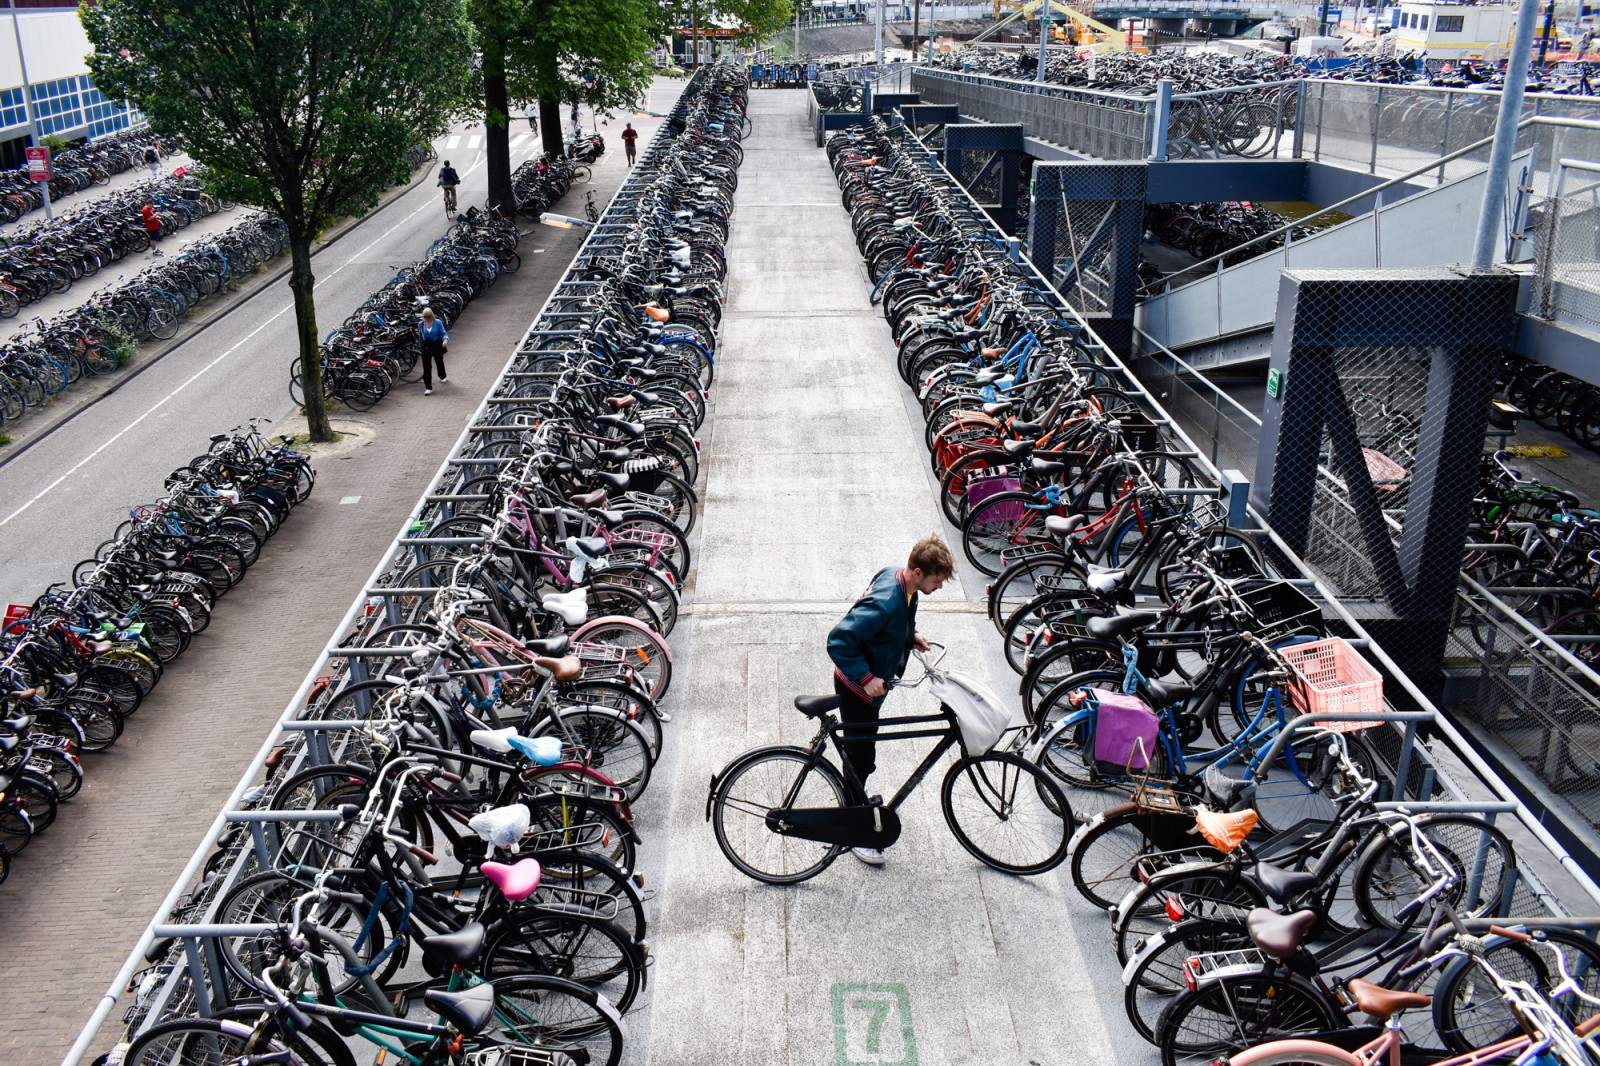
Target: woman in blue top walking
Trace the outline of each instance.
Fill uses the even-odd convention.
[[[448,348],[449,336],[442,322],[437,321],[432,308],[424,308],[419,329],[422,371],[426,395],[432,395],[432,366],[436,362],[441,384],[448,381],[443,357]]]

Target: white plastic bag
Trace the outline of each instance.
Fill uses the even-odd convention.
[[[469,820],[469,827],[481,838],[496,848],[512,848],[528,830],[531,824],[531,813],[525,805],[518,803],[481,812]]]
[[[969,675],[953,671],[931,679],[932,690],[937,698],[956,715],[967,755],[976,755],[988,752],[1013,723],[1014,717],[994,694]]]

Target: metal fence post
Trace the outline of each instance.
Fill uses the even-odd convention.
[[[196,1009],[201,1017],[210,1017],[212,1013],[209,990],[206,980],[206,973],[198,943],[198,937],[184,937],[183,941],[189,974],[194,996]]]
[[[1380,85],[1376,90],[1375,101],[1371,124],[1372,130],[1372,136],[1369,163],[1369,173],[1375,173],[1379,131],[1382,111],[1383,89]]]
[[[1449,138],[1454,99],[1456,94],[1450,93],[1445,96],[1446,105],[1440,148],[1441,157],[1449,153]],[[1444,184],[1446,163],[1441,162],[1438,173],[1436,184]]]
[[[1150,141],[1148,159],[1155,161],[1166,161],[1170,121],[1171,103],[1174,84],[1171,79],[1163,78],[1158,82],[1158,90],[1153,111],[1147,108],[1146,112],[1149,117]]]
[[[1406,724],[1396,771],[1394,799],[1403,801],[1406,797],[1410,766],[1413,756],[1416,739],[1417,725],[1416,721],[1408,721]]]
[[[1480,841],[1467,887],[1466,898],[1469,907],[1476,907],[1482,886],[1489,846],[1489,835],[1480,831]],[[1492,826],[1495,821],[1497,812],[1489,811],[1482,816]]]

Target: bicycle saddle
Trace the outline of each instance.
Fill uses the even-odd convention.
[[[1159,709],[1178,703],[1188,698],[1195,690],[1190,683],[1180,680],[1163,681],[1149,680],[1145,686],[1152,708]]]
[[[10,695],[14,698],[22,700],[31,700],[37,693],[37,688],[33,687],[13,691]]]
[[[501,753],[506,753],[512,750],[508,739],[517,734],[516,727],[505,727],[500,729],[490,730],[474,730],[468,735],[471,743],[485,749]]]
[[[1068,516],[1048,516],[1045,521],[1045,526],[1047,534],[1059,540],[1063,540],[1085,524],[1086,516],[1079,514]]]
[[[980,350],[980,356],[985,359],[993,359],[997,358],[1005,353],[1006,349],[995,347],[985,347]]]
[[[1431,1006],[1431,996],[1419,993],[1386,989],[1367,981],[1357,978],[1348,982],[1347,987],[1356,1002],[1357,1008],[1379,1022],[1387,1021],[1392,1015],[1404,1009]]]
[[[20,736],[15,734],[8,735],[0,735],[0,755],[7,754],[16,748],[22,741]]]
[[[619,411],[634,406],[638,401],[632,394],[620,397],[607,397],[604,402],[613,409]]]
[[[569,498],[569,502],[577,506],[587,509],[602,506],[607,500],[608,494],[605,489],[597,489],[590,492],[574,495]]]
[[[985,385],[992,384],[1005,376],[1005,372],[1001,369],[997,368],[989,368],[977,372],[974,378],[975,383],[979,385]]]
[[[424,1002],[447,1021],[464,1033],[477,1033],[494,1015],[495,993],[492,982],[486,982],[463,991],[457,992],[430,990],[424,994]]]
[[[1256,789],[1256,782],[1232,777],[1223,772],[1221,767],[1213,765],[1207,768],[1202,776],[1203,783],[1212,801],[1225,810],[1232,807],[1242,798],[1251,794]]]
[[[984,414],[994,417],[998,417],[1007,413],[1014,407],[1014,403],[1008,400],[990,403],[986,403],[982,405],[982,410]]]
[[[1038,437],[1045,429],[1044,424],[1033,422],[1013,421],[1009,428],[1019,437]]]
[[[1256,826],[1260,817],[1254,809],[1230,813],[1218,812],[1202,805],[1195,812],[1196,828],[1201,837],[1219,851],[1227,854],[1238,848]]]
[[[842,703],[842,696],[835,695],[803,696],[794,697],[794,707],[809,718],[817,718],[830,711],[838,709]]]
[[[628,487],[630,480],[630,475],[623,473],[615,473],[600,471],[597,475],[598,479],[612,491],[621,492]]]
[[[1127,611],[1120,609],[1116,615],[1093,617],[1088,619],[1086,625],[1089,635],[1099,640],[1114,640],[1155,623],[1160,617],[1158,613],[1149,611]],[[1095,585],[1095,576],[1111,576],[1090,574],[1090,588],[1100,591]],[[1121,571],[1112,571],[1120,577]]]
[[[609,462],[622,462],[627,460],[631,455],[631,449],[625,446],[602,451],[597,454],[597,458]]]
[[[1034,446],[1034,442],[1030,440],[1007,440],[1002,442],[1001,448],[1008,456],[1019,457],[1031,451]]]
[[[625,520],[627,516],[625,512],[618,510],[610,510],[598,508],[590,508],[590,513],[598,518],[601,524],[611,527]]]
[[[453,964],[465,967],[474,960],[483,947],[486,936],[485,926],[478,922],[471,922],[454,932],[439,934],[422,938],[422,948]]]
[[[609,545],[605,537],[595,536],[596,537],[569,538],[569,543],[582,553],[592,558],[598,558],[606,553]]]
[[[508,900],[515,902],[526,899],[538,889],[542,875],[542,868],[539,862],[532,858],[525,858],[512,865],[489,861],[481,864],[479,868],[486,878],[494,884]]]
[[[1281,962],[1298,952],[1304,938],[1317,921],[1316,912],[1309,910],[1303,910],[1284,915],[1266,908],[1253,908],[1246,918],[1246,929],[1253,942],[1267,955]]]
[[[614,415],[600,415],[595,418],[596,423],[603,426],[614,428],[635,439],[643,437],[645,432],[644,424],[634,423]]]
[[[558,658],[566,655],[570,644],[570,637],[564,634],[549,638],[527,641],[525,645],[527,649],[537,655]]]
[[[1035,474],[1046,476],[1064,472],[1067,468],[1067,464],[1060,462],[1045,459],[1036,454],[1031,459],[1031,468]]]
[[[550,672],[555,680],[564,682],[576,680],[582,673],[581,661],[575,656],[568,656],[556,658],[537,656],[534,661],[535,665]]]
[[[566,593],[548,594],[541,598],[541,605],[544,610],[557,614],[569,625],[579,625],[588,618],[587,591],[580,587]]]
[[[1108,595],[1117,591],[1117,587],[1128,574],[1127,570],[1115,570],[1111,567],[1102,567],[1097,563],[1090,563],[1090,574],[1086,580],[1091,592],[1096,592],[1100,595]],[[1143,615],[1149,615],[1153,624],[1156,616],[1150,611],[1138,611]],[[1119,628],[1113,635],[1123,631]]]
[[[36,716],[24,714],[6,718],[0,725],[9,730],[18,733],[25,733],[36,720]]]
[[[1300,895],[1315,885],[1317,880],[1316,874],[1308,871],[1294,871],[1282,869],[1265,862],[1259,862],[1254,869],[1254,876],[1268,896],[1281,904]]]

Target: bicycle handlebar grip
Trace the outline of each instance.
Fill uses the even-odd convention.
[[[415,855],[423,861],[425,865],[435,865],[439,863],[439,859],[431,853],[419,846],[413,844],[408,846],[411,853]]]
[[[1531,934],[1496,925],[1489,926],[1489,933],[1495,935],[1514,940],[1525,942],[1533,940]]]

